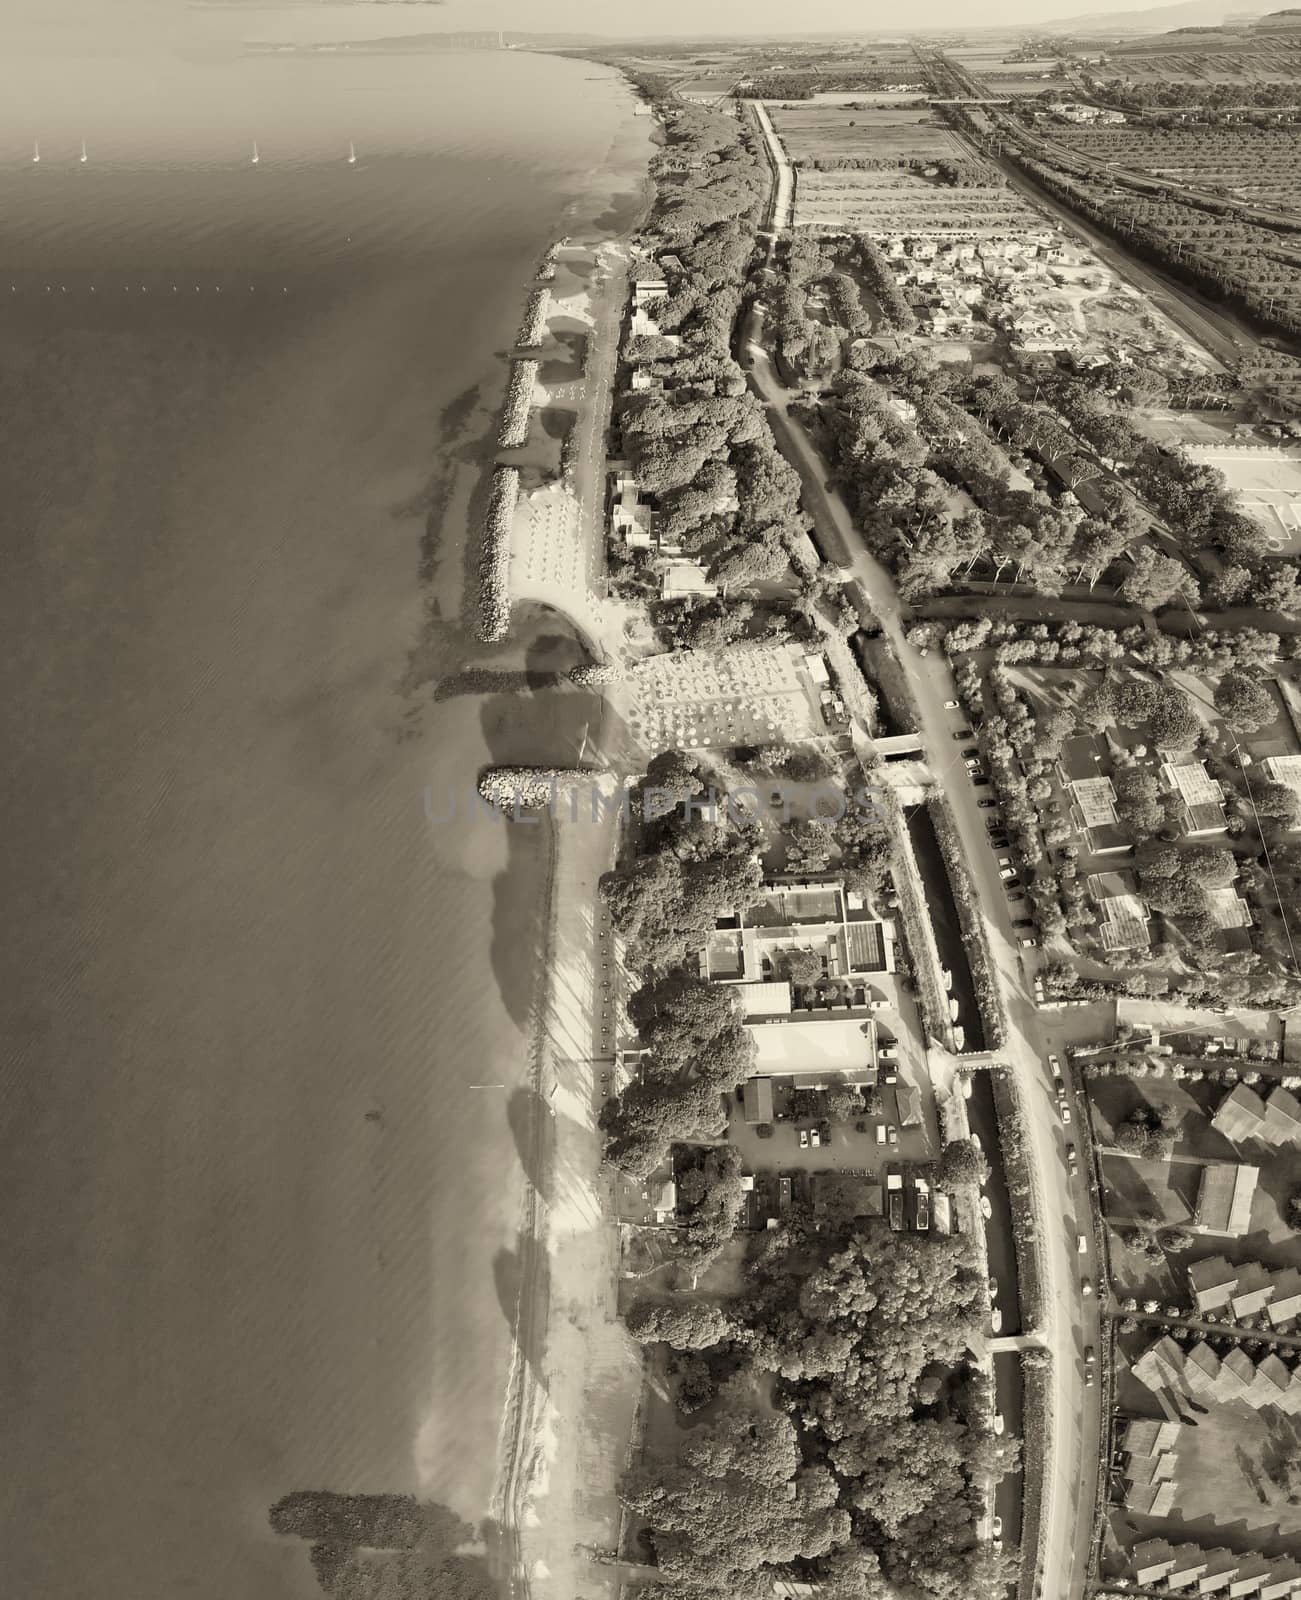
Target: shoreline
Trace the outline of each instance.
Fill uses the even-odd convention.
[[[614,1068],[597,1038],[600,927],[599,878],[613,862],[617,808],[609,805],[597,825],[548,817],[543,940],[530,1027],[528,1159],[518,1232],[523,1263],[510,1367],[503,1404],[492,1515],[504,1577],[518,1596],[533,1593],[535,1576],[569,1600],[578,1592],[580,1548],[612,1545],[618,1529],[617,1483],[625,1451],[602,1449],[591,1456],[601,1482],[581,1483],[585,1438],[595,1429],[626,1440],[641,1384],[640,1354],[617,1319],[618,1240],[598,1123],[599,1075]],[[560,490],[567,504],[567,536],[578,560],[588,539],[593,563],[604,561],[604,457],[622,321],[627,306],[631,242],[644,226],[652,199],[651,144],[638,179],[636,210],[616,233],[577,229],[552,242],[528,294],[548,285],[548,317],[578,316],[590,329],[582,386],[575,403],[576,483],[563,477],[540,493]],[[516,583],[530,495],[522,495],[510,552],[507,602],[543,603],[560,612],[594,649],[604,634],[589,573],[581,592],[551,593],[541,585]],[[596,278],[579,294],[577,315],[556,292],[556,270],[567,246],[587,250]],[[621,778],[610,772],[591,775],[591,782],[613,793]],[[614,140],[643,131],[630,106],[627,125]],[[587,1386],[600,1373],[607,1378],[599,1401]],[[609,699],[599,694],[602,724]]]

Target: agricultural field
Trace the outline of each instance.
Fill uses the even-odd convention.
[[[1159,177],[1280,208],[1301,206],[1301,128],[1240,129],[1222,128],[1151,128],[1134,125],[1117,128],[1053,128],[1052,139],[1085,159],[1151,173]]]
[[[910,236],[978,238],[1011,235],[1021,228],[1039,225],[1041,219],[1011,189],[988,187],[957,188],[932,182],[908,172],[849,170],[825,171],[801,170],[796,179],[795,226],[861,231],[875,237]]]
[[[1006,62],[1003,58],[1007,51],[1006,44],[995,47],[961,47],[949,50],[945,53],[978,78],[991,97],[1035,95],[1050,87],[1053,79],[1058,77],[1053,60],[1044,59],[1027,62]]]
[[[1193,85],[1238,84],[1263,84],[1287,82],[1301,77],[1301,43],[1256,40],[1240,37],[1224,37],[1221,48],[1190,51],[1187,40],[1171,40],[1167,48],[1159,48],[1154,40],[1143,40],[1141,48],[1112,51],[1108,72],[1136,82],[1183,80]]]
[[[798,165],[802,161],[848,157],[892,166],[937,159],[965,160],[967,151],[932,111],[877,108],[858,110],[851,107],[802,106],[770,108],[772,119],[791,160]]]

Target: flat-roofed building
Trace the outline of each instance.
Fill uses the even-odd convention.
[[[786,979],[737,984],[737,994],[743,1016],[747,1021],[790,1016],[793,1004],[791,984]]]
[[[1120,830],[1115,806],[1116,794],[1111,777],[1094,775],[1071,780],[1069,785],[1073,801],[1074,819],[1078,828],[1084,833],[1091,852],[1097,854],[1108,853],[1127,848],[1128,841]]]
[[[1291,789],[1301,799],[1301,754],[1289,754],[1289,755],[1265,757],[1261,763],[1262,769],[1270,780]]]
[[[1101,919],[1098,932],[1104,949],[1114,952],[1148,948],[1151,944],[1148,930],[1149,916],[1146,904],[1137,893],[1137,883],[1132,874],[1116,872],[1090,874],[1087,881],[1089,890],[1097,904]]]
[[[1237,1281],[1238,1269],[1221,1256],[1213,1256],[1188,1267],[1187,1277],[1195,1308],[1199,1314],[1220,1310],[1228,1306]]]
[[[1258,1175],[1258,1168],[1228,1162],[1213,1162],[1203,1165],[1192,1227],[1198,1232],[1237,1237],[1248,1231],[1252,1206]]]
[[[1206,911],[1217,929],[1227,932],[1251,926],[1252,917],[1246,900],[1237,888],[1231,885],[1203,890]]]
[[[1181,762],[1166,761],[1159,770],[1167,788],[1179,798],[1181,829],[1187,835],[1200,836],[1226,831],[1227,823],[1223,807],[1224,791],[1218,780],[1212,778],[1201,761]]]

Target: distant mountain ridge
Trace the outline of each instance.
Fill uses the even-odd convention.
[[[1099,32],[1137,33],[1164,33],[1187,27],[1213,27],[1226,23],[1231,27],[1252,22],[1270,12],[1267,0],[1197,0],[1180,0],[1180,3],[1131,12],[1113,11],[1084,14],[1045,22],[1042,26],[1045,32],[1077,31],[1087,35]]]

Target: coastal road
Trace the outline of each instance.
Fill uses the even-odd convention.
[[[1046,1056],[1054,1044],[1033,1001],[1005,892],[974,787],[952,736],[963,720],[944,703],[960,698],[946,659],[933,653],[924,656],[905,639],[905,617],[892,576],[868,549],[841,494],[824,486],[826,468],[803,426],[790,413],[791,395],[784,389],[763,341],[763,315],[760,307],[742,334],[750,381],[767,408],[779,445],[804,482],[817,486],[806,507],[817,523],[827,556],[845,567],[851,588],[857,585],[895,651],[919,711],[919,731],[931,770],[952,811],[989,944],[995,977],[1010,1021],[1002,1057],[1019,1080],[1026,1109],[1029,1152],[1044,1243],[1044,1337],[1053,1355],[1051,1403],[1048,1409],[1043,1496],[1042,1593],[1053,1600],[1075,1600],[1084,1593],[1085,1567],[1094,1509],[1100,1419],[1095,1390],[1085,1389],[1082,1350],[1097,1341],[1096,1304],[1083,1296],[1077,1233],[1090,1233],[1086,1203],[1070,1174]]]
[[[753,104],[756,117],[767,146],[775,179],[771,200],[771,214],[769,226],[776,232],[793,226],[794,172],[783,145],[771,121],[766,105],[756,100]]]

